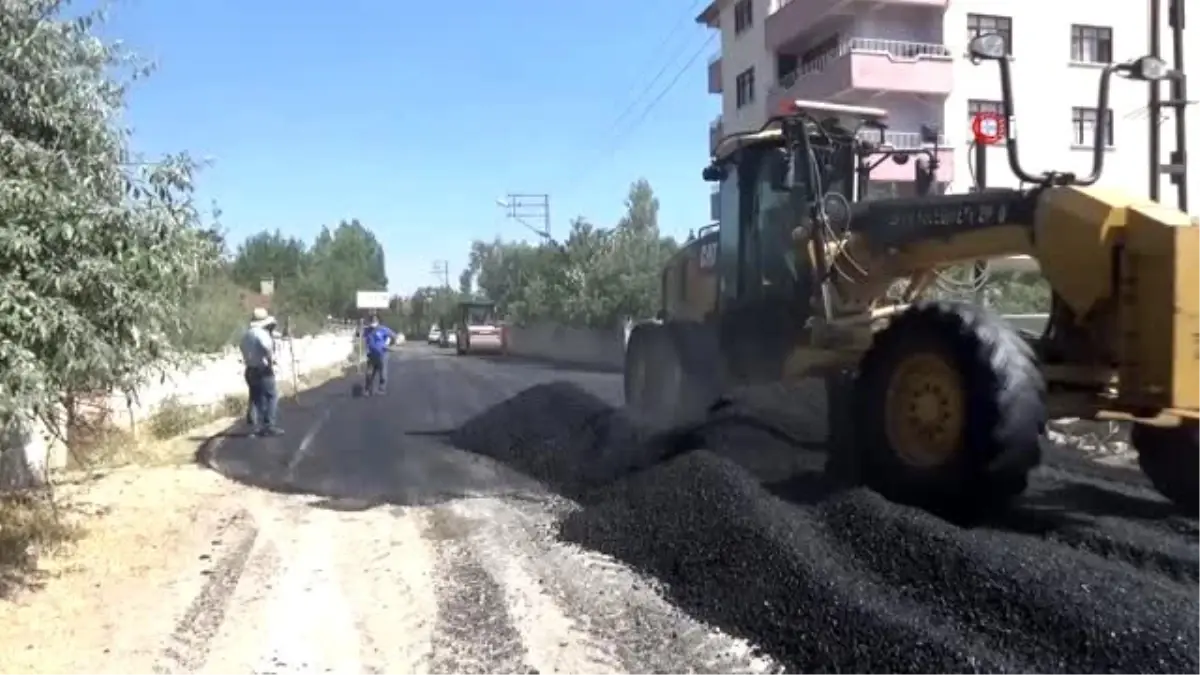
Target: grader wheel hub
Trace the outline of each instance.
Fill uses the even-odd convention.
[[[961,375],[943,356],[933,353],[913,354],[898,365],[888,386],[885,415],[887,436],[892,446],[905,462],[918,467],[929,467],[943,464],[952,458],[958,450],[965,420],[965,394]]]

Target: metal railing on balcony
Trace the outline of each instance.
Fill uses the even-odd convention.
[[[880,142],[897,150],[917,150],[934,146],[932,142],[924,140],[923,134],[917,132],[885,131],[881,140],[879,130],[865,129],[858,133],[860,139],[876,143]],[[937,145],[942,148],[949,148],[945,135],[939,135]]]
[[[952,59],[952,54],[949,48],[943,44],[910,42],[905,41],[870,38],[849,38],[830,51],[788,73],[781,75],[774,91],[783,91],[788,89],[805,76],[823,71],[834,61],[850,53],[863,53],[886,54],[890,59],[898,61],[916,61],[922,59]]]

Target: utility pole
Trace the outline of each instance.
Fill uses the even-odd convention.
[[[449,277],[449,270],[448,261],[444,260],[435,261],[431,270],[431,274],[432,274],[441,281],[444,288],[450,288]]]
[[[1183,34],[1185,27],[1184,0],[1168,0],[1167,24],[1172,35],[1172,56],[1165,79],[1170,80],[1169,100],[1163,100],[1160,85],[1161,78],[1150,80],[1148,107],[1150,166],[1150,198],[1159,202],[1161,175],[1167,175],[1171,184],[1175,186],[1177,207],[1186,213],[1189,207],[1186,117],[1186,110],[1189,104],[1184,71],[1184,53]],[[1156,59],[1162,59],[1162,0],[1149,0],[1149,55]],[[1162,163],[1162,142],[1160,126],[1166,109],[1173,111],[1175,150],[1169,154],[1168,163]]]
[[[509,194],[502,198],[496,200],[497,205],[505,210],[506,217],[519,223],[545,240],[552,241],[551,226],[550,195],[546,194]],[[536,221],[540,226],[531,224]]]

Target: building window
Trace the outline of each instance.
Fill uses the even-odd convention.
[[[753,23],[753,5],[752,0],[739,0],[734,7],[734,29],[735,35],[739,35],[751,27]]]
[[[1097,109],[1084,107],[1074,107],[1072,113],[1072,122],[1074,138],[1073,143],[1077,146],[1092,146],[1096,127],[1099,117]],[[1105,111],[1103,123],[1104,128],[1105,146],[1110,147],[1114,146],[1113,114],[1111,109]]]
[[[795,55],[789,54],[776,54],[776,61],[777,82],[783,83],[788,81],[796,72],[798,65],[798,59]]]
[[[1013,34],[1011,17],[992,15],[968,14],[967,23],[968,41],[982,35],[995,33],[1001,35],[1004,39],[1006,47],[1006,54],[1011,56],[1013,52]]]
[[[1086,63],[1107,64],[1112,63],[1112,28],[1082,25],[1071,25],[1071,62]]]
[[[736,78],[736,107],[741,108],[754,102],[755,96],[755,77],[754,68],[752,67],[739,74]]]

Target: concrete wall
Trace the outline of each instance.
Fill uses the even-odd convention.
[[[549,323],[543,323],[525,327],[508,327],[508,353],[516,356],[616,370],[623,369],[624,347],[633,323],[612,329],[589,329],[571,328]],[[1040,332],[1045,325],[1046,314],[1025,314],[1008,316],[1011,324],[1019,330]]]
[[[117,392],[103,401],[109,410],[125,412],[126,420],[135,424],[149,418],[165,402],[173,399],[176,403],[187,406],[217,404],[228,396],[245,394],[244,369],[238,349],[229,349],[222,353],[204,357],[194,365],[154,377],[127,400],[126,395]],[[353,331],[290,340],[282,339],[277,342],[277,379],[283,393],[290,391],[293,376],[319,370],[345,361],[351,354],[355,346]]]
[[[533,358],[597,368],[621,369],[623,365],[626,330],[623,326],[605,330],[572,328],[550,323],[542,323],[524,327],[508,326],[507,347],[509,355]]]
[[[245,396],[243,368],[238,350],[230,349],[222,353],[202,357],[190,366],[156,375],[137,391],[128,396],[122,393],[96,397],[81,405],[83,415],[107,416],[114,426],[136,432],[136,428],[169,401],[188,406],[205,406],[218,404],[231,395]],[[0,489],[27,485],[42,480],[48,471],[66,466],[67,454],[64,440],[54,436],[40,419],[26,418],[15,422],[0,431]],[[278,345],[279,368],[277,372],[282,394],[290,393],[294,375],[303,375],[345,362],[354,353],[355,343],[352,330],[291,340],[280,340]]]

